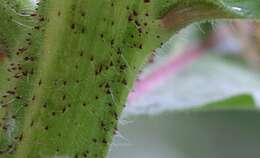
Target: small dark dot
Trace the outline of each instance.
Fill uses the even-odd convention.
[[[16,96],[16,99],[22,99],[22,96]]]
[[[81,51],[80,55],[82,58],[83,54],[83,51]]]
[[[38,83],[39,87],[42,83],[42,82],[41,79]]]
[[[108,143],[105,138],[104,140],[103,138],[102,142],[103,144],[107,144]]]
[[[66,107],[65,106],[62,110],[62,114],[63,113],[66,111]]]
[[[47,103],[44,103],[43,106],[45,108],[47,108]]]
[[[113,47],[114,44],[114,39],[112,39],[110,43]]]
[[[35,26],[34,29],[39,30],[40,28],[40,26]]]
[[[94,57],[92,55],[90,58],[90,61],[94,61]]]
[[[138,13],[134,10],[133,9],[133,14],[134,16],[138,16]]]
[[[96,140],[95,138],[91,140],[95,143],[97,142],[97,139]]]
[[[82,28],[81,31],[81,33],[85,33],[85,28]]]
[[[110,65],[111,66],[113,66],[113,62],[111,60]]]
[[[82,18],[83,17],[85,16],[85,12],[82,11],[81,14]]]
[[[71,29],[75,29],[75,24],[71,24]]]

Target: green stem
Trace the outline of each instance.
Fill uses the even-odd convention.
[[[15,0],[11,1],[7,0],[0,0],[0,19],[1,23],[0,32],[0,50],[5,52],[9,56],[11,56],[10,52],[15,52],[21,43],[20,40],[22,40],[24,36],[31,28],[32,23],[28,13],[28,11],[23,11],[22,8],[27,7],[27,8],[32,10],[33,8],[30,3],[26,0],[20,1],[22,0]]]
[[[188,1],[148,0],[73,0],[42,0],[36,18],[38,22],[31,33],[29,44],[18,51],[16,69],[11,71],[11,76],[3,103],[15,99],[10,105],[0,109],[3,113],[1,137],[4,143],[0,143],[0,156],[21,158],[48,157],[106,157],[108,146],[111,142],[112,137],[117,131],[117,121],[123,108],[124,103],[138,71],[151,51],[159,47],[174,33],[194,21],[218,18],[227,18],[240,17],[240,15],[232,13],[228,9],[213,1],[199,1],[192,0]]]

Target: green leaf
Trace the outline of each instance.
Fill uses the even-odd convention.
[[[154,158],[233,158],[244,158],[249,156],[254,158],[258,158],[259,154],[260,139],[259,137],[260,129],[259,118],[260,120],[260,115],[259,111],[245,110],[240,111],[238,110],[234,111],[228,110],[226,111],[189,112],[167,112],[151,116],[144,115],[127,118],[126,119],[131,123],[119,125],[119,131],[122,136],[115,137],[110,154],[110,158],[123,158],[136,158],[145,157]]]
[[[256,109],[254,98],[250,95],[246,94],[242,95],[240,95],[231,97],[223,100],[213,102],[203,106],[203,107],[198,108],[195,110],[207,110],[205,111],[212,110],[243,110]]]

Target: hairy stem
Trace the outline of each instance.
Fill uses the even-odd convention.
[[[42,157],[105,157],[113,135],[117,133],[117,121],[123,107],[128,93],[132,86],[139,69],[147,58],[149,52],[159,47],[175,32],[194,21],[216,18],[227,18],[240,17],[241,15],[232,12],[220,4],[212,1],[191,0],[187,1],[167,0],[97,0],[41,0],[36,14],[32,14],[37,23],[26,37],[26,45],[18,49],[15,54],[15,63],[10,70],[10,75],[7,81],[2,83],[7,85],[4,91],[0,113],[1,118],[0,157],[7,157],[30,158]],[[187,8],[192,18],[188,15]]]

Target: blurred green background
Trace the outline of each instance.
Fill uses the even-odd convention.
[[[259,135],[260,131],[260,113],[255,111],[213,111],[211,112],[168,112],[154,116],[140,116],[129,119],[133,121],[126,125],[121,125],[120,128],[121,137],[116,135],[109,157],[114,158],[244,158],[248,157],[253,158],[259,158],[260,152],[260,139]]]
[[[195,24],[185,29],[175,36],[161,48],[156,51],[151,57],[139,77],[137,82],[150,82],[155,83],[149,87],[147,91],[138,93],[137,97],[128,101],[127,106],[120,121],[119,130],[115,137],[110,151],[109,158],[246,158],[244,157],[256,158],[260,158],[260,114],[258,108],[260,105],[260,76],[259,72],[260,64],[260,23],[249,21],[245,22],[237,21],[231,22],[209,22],[205,24]],[[182,58],[183,54],[193,52],[194,47],[203,47],[198,56],[189,61],[183,61],[181,65],[176,65],[174,62]],[[167,63],[172,63],[169,72],[152,81],[147,76],[167,68]],[[138,84],[133,90],[138,91]]]

